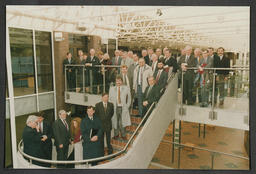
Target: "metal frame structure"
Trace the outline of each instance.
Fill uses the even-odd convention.
[[[19,23],[22,19],[27,20],[28,24],[32,26],[37,22],[41,28],[50,28],[54,31],[64,31],[76,33],[102,36],[104,38],[117,38],[119,43],[123,46],[131,45],[150,46],[159,45],[163,46],[176,45],[180,45],[191,44],[197,46],[202,46],[207,45],[215,48],[221,45],[231,51],[249,51],[249,7],[238,8],[238,7],[227,8],[223,7],[199,7],[165,6],[131,6],[101,6],[97,6],[97,14],[94,6],[35,6],[26,6],[22,7],[14,6],[7,6],[7,22],[17,21]],[[238,38],[242,41],[238,44],[233,40]],[[84,31],[79,29],[79,26],[85,27]],[[193,10],[192,15],[186,10]],[[236,35],[236,38],[231,36]]]
[[[10,104],[10,113],[11,131],[12,153],[13,167],[16,168],[17,166],[17,151],[16,130],[16,126],[15,121],[16,117],[15,108],[15,99],[21,98],[25,98],[33,96],[36,96],[36,100],[37,104],[36,108],[38,112],[40,109],[39,100],[39,96],[41,95],[53,93],[54,97],[54,111],[55,119],[57,118],[56,103],[56,91],[55,76],[54,55],[54,51],[53,32],[48,30],[38,30],[34,28],[25,28],[7,25],[6,28],[6,64],[8,83],[8,89],[9,95],[8,99]],[[33,34],[33,49],[34,65],[36,84],[35,82],[36,88],[36,93],[22,96],[14,96],[13,85],[12,68],[11,57],[10,48],[9,31],[9,27],[12,27],[26,29],[32,30]],[[38,90],[37,68],[36,55],[35,35],[35,31],[43,31],[50,32],[51,34],[51,49],[52,53],[51,57],[52,61],[53,79],[53,91],[43,92],[39,93]]]

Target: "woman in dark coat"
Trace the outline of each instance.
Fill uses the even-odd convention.
[[[82,137],[83,141],[83,159],[88,159],[95,158],[99,157],[104,156],[104,150],[102,144],[101,137],[102,139],[102,125],[100,120],[99,117],[96,117],[93,115],[95,111],[93,107],[94,106],[88,106],[87,111],[87,115],[82,121],[80,126],[81,130]],[[95,162],[91,162],[92,166],[95,165],[97,165],[97,161]],[[97,133],[94,135],[90,135],[92,131]]]

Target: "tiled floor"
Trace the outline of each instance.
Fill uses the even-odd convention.
[[[203,138],[203,126],[201,129],[201,137],[198,136],[198,124],[196,123],[182,122],[181,141],[182,144],[190,143],[197,147],[226,153],[241,156],[248,157],[245,150],[244,145],[244,131],[242,130],[233,129],[221,127],[214,127],[206,126],[206,136],[207,137]],[[171,162],[172,158],[172,146],[170,143],[172,140],[172,126],[171,123],[169,127],[166,131],[166,133],[155,154],[153,158],[151,163],[148,168],[151,169],[161,169],[161,165],[172,168],[178,169],[178,149],[175,149],[174,158],[174,163]],[[207,170],[212,168],[212,153],[210,152],[194,149],[180,149],[180,169],[203,169]],[[244,159],[236,158],[232,157],[222,154],[214,154],[213,169],[244,170],[249,170],[249,161]],[[156,163],[160,165],[152,165]]]

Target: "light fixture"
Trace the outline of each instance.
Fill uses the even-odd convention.
[[[156,13],[159,17],[160,16],[163,14],[161,10],[159,9],[158,8]]]

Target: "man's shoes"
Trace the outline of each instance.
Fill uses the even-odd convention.
[[[117,140],[119,136],[119,135],[115,136],[114,135],[113,139]]]
[[[124,136],[120,137],[124,140],[127,140],[126,136]]]

